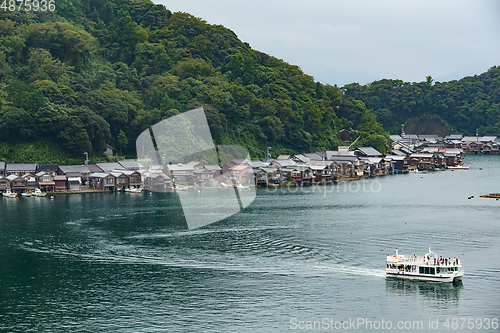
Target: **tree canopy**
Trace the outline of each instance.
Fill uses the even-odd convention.
[[[376,120],[391,119],[391,109],[386,107],[384,112],[370,110],[348,90],[347,97],[340,88],[316,82],[298,67],[253,49],[246,43],[241,42],[232,31],[219,25],[212,25],[187,13],[172,13],[163,6],[148,1],[126,0],[65,0],[57,3],[55,12],[0,12],[0,139],[4,145],[47,138],[60,143],[59,148],[78,157],[87,150],[95,155],[102,154],[108,144],[121,148],[127,154],[135,154],[135,140],[141,132],[158,121],[196,107],[203,106],[216,144],[238,144],[247,147],[254,158],[265,157],[266,147],[273,146],[272,153],[313,151],[325,147],[332,149],[343,144],[337,137],[342,128],[353,128],[361,137],[360,143],[370,143],[382,151],[389,135]]]
[[[450,126],[453,130],[473,136],[478,128],[483,135],[495,135],[500,136],[500,66],[495,66],[482,74],[448,82],[433,82],[432,76],[428,76],[424,82],[410,83],[399,80],[382,80],[373,82],[368,85],[362,86],[356,83],[350,84],[342,88],[346,95],[351,96],[364,102],[367,107],[374,113],[386,129],[393,133],[400,132],[400,124],[404,123],[410,119],[434,118]]]

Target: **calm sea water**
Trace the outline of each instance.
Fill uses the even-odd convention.
[[[437,324],[440,331],[468,332],[483,331],[488,321],[500,316],[500,200],[479,198],[480,194],[499,192],[500,156],[469,156],[465,159],[471,170],[388,176],[301,191],[257,189],[257,198],[248,208],[232,217],[200,229],[187,230],[176,193],[135,195],[126,193],[74,195],[61,195],[52,200],[45,198],[0,199],[0,332],[288,332],[308,328],[328,330],[343,325],[344,330],[429,332]],[[385,279],[385,255],[399,249],[400,254],[425,254],[429,246],[439,255],[461,258],[466,271],[463,283],[456,285]],[[371,329],[362,321],[371,321]],[[500,331],[490,326],[489,331]]]

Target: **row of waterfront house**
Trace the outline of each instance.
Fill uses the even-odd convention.
[[[128,187],[139,187],[143,182],[143,178],[139,171],[140,165],[137,161],[121,161],[117,163],[106,163],[82,165],[58,166],[54,164],[37,164],[33,163],[27,164],[5,164],[5,162],[0,162],[0,192],[4,191],[8,189],[19,193],[33,191],[38,188],[45,192],[81,191],[84,188],[90,188],[98,190],[118,190]]]
[[[45,192],[79,191],[83,189],[90,189],[106,191],[117,191],[129,187],[140,187],[153,191],[165,191],[182,184],[195,185],[201,187],[214,187],[241,184],[245,185],[272,186],[322,184],[369,176],[375,176],[407,172],[415,170],[430,170],[441,169],[463,163],[464,148],[456,136],[442,139],[435,136],[404,136],[392,137],[394,143],[387,153],[383,154],[371,147],[362,147],[352,150],[347,146],[338,147],[338,150],[292,155],[281,155],[275,159],[270,158],[258,161],[252,161],[245,159],[235,159],[222,166],[206,164],[196,161],[182,164],[150,165],[145,166],[138,161],[121,161],[114,163],[101,163],[84,165],[59,166],[52,164],[7,164],[0,161],[0,192],[9,189],[16,192],[28,192],[38,188]],[[489,144],[495,148],[495,140],[482,143]],[[494,154],[497,149],[493,149],[490,153]]]
[[[500,154],[500,144],[499,139],[495,136],[465,136],[461,134],[452,134],[444,137],[440,137],[437,135],[423,135],[405,134],[404,132],[400,135],[391,135],[391,140],[395,143],[401,142],[402,143],[413,148],[417,148],[423,145],[430,147],[447,148],[461,148],[465,154],[492,154],[496,155]]]

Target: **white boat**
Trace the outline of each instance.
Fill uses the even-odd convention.
[[[142,188],[128,187],[130,188],[125,188],[125,192],[132,193],[140,193],[142,192]]]
[[[409,256],[401,255],[398,254],[398,250],[396,248],[396,255],[387,255],[386,260],[386,276],[390,277],[414,280],[441,282],[448,282],[461,281],[463,277],[464,273],[461,262],[458,258],[445,258],[439,257],[429,249],[429,252],[423,256],[417,256],[413,254]]]
[[[45,197],[47,193],[41,192],[41,190],[37,188],[32,194],[32,196],[37,197]]]
[[[469,166],[458,165],[456,166],[450,166],[446,167],[449,169],[456,170],[469,170]]]
[[[184,191],[188,190],[188,186],[184,186],[180,185],[179,186],[175,186],[175,190],[178,191]]]
[[[250,190],[250,187],[242,185],[243,184],[238,184],[237,187],[239,189],[246,189]]]
[[[8,188],[3,194],[4,197],[11,198],[15,198],[17,197],[17,193],[15,192],[11,192],[10,188],[9,190]]]
[[[223,182],[222,182],[221,181],[220,186],[225,188],[229,186],[225,183]]]
[[[25,197],[31,197],[31,193],[29,192],[24,192],[20,194],[22,195],[20,196]]]

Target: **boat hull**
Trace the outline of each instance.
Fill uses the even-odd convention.
[[[469,170],[469,167],[467,166],[449,166],[448,169],[455,170]]]
[[[451,283],[455,281],[462,281],[464,273],[462,270],[454,274],[443,274],[431,276],[430,275],[410,274],[406,274],[394,273],[386,272],[387,277],[411,280],[427,281],[432,282],[444,282]]]
[[[141,193],[142,191],[142,189],[130,189],[126,188],[125,191],[125,192],[130,193]]]

